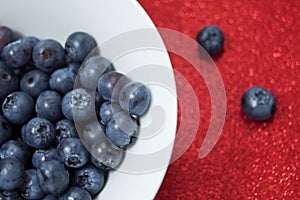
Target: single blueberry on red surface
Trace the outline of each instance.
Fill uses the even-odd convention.
[[[258,86],[254,86],[249,88],[248,88],[243,95],[241,99],[241,108],[244,113],[251,118],[255,120],[261,121],[269,119],[274,113],[276,109],[276,100],[273,94],[268,90],[262,87]]]
[[[200,31],[197,36],[197,40],[200,45],[211,55],[219,53],[222,50],[225,38],[224,35],[223,31],[217,26],[213,25],[206,25],[208,26],[204,26]]]

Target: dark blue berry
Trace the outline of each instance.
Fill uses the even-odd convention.
[[[28,64],[31,58],[32,50],[32,48],[29,43],[25,42],[21,39],[10,43],[3,48],[1,56],[7,66],[14,68],[20,68]]]
[[[59,160],[57,153],[57,152],[56,148],[50,148],[48,149],[38,149],[33,153],[32,160],[32,164],[35,168],[39,168],[42,162],[43,163],[44,161],[55,160]]]
[[[53,72],[51,75],[49,82],[51,89],[55,90],[62,94],[66,94],[68,92],[73,89],[74,84],[76,77],[76,73],[68,68],[62,68]]]
[[[44,40],[40,41],[34,46],[32,54],[32,58],[34,62],[36,67],[41,70],[47,72],[51,72],[58,68],[62,67],[65,63],[66,59],[65,60],[65,55],[63,47],[56,41],[51,39],[46,39],[48,40]]]
[[[0,180],[0,190],[14,190],[18,188],[23,184],[24,180],[24,176],[25,168],[22,162],[17,159],[11,158],[5,158],[1,160],[0,161],[0,175],[1,173]]]
[[[91,163],[96,167],[101,170],[108,170],[109,168],[103,164],[100,160],[96,158],[92,155],[90,155]]]
[[[96,160],[105,166],[109,168],[115,169],[121,164],[123,160],[125,155],[125,151],[124,150],[119,148],[110,142],[105,135],[102,128],[97,120],[93,121],[95,122],[92,122],[85,124],[80,131],[82,136],[81,138],[84,143],[88,148],[91,154]],[[97,164],[96,165],[98,168]]]
[[[92,93],[91,93],[85,89],[81,88],[77,88],[69,92],[63,97],[62,104],[62,111],[65,117],[70,120],[75,120],[79,122],[86,121],[90,119],[91,118],[95,108],[95,104],[94,99]]]
[[[92,200],[92,198],[90,194],[85,190],[79,187],[69,187],[67,191],[57,199],[60,200],[71,200],[69,199],[76,200]]]
[[[211,55],[219,53],[222,50],[224,42],[224,34],[222,30],[218,27],[214,25],[208,25],[203,28],[202,28],[198,34],[197,39],[198,43]]]
[[[5,99],[2,105],[2,108],[3,114],[10,123],[17,124],[23,124],[30,120],[34,113],[34,101],[32,97],[28,94],[24,92],[18,91],[19,92],[14,92],[8,95]]]
[[[35,109],[38,116],[49,120],[50,121],[57,121],[61,119],[63,115],[61,109],[61,99],[60,95],[56,92],[52,90],[47,90],[40,94],[36,102],[36,104]]]
[[[69,65],[67,66],[69,70],[73,71],[76,75],[79,70],[81,66],[81,64],[75,62],[71,62],[67,64]]]
[[[37,38],[33,36],[28,36],[26,37],[25,37],[21,39],[23,41],[21,42],[27,43],[33,50],[33,48],[40,40]]]
[[[44,196],[44,192],[40,188],[37,176],[37,171],[34,169],[28,169],[30,170],[26,170],[24,174],[24,184],[21,186],[20,191],[22,197],[29,200],[35,200],[40,199]]]
[[[274,96],[271,92],[264,88],[259,86],[254,86],[246,90],[241,99],[241,107],[243,112],[250,117],[255,120],[261,121],[269,119],[274,113],[276,109],[276,100]]]
[[[0,60],[0,98],[0,102],[9,94],[17,90],[18,88],[18,78],[16,74],[12,70],[8,68],[4,62]]]
[[[0,157],[1,159],[8,158],[12,158],[20,160],[25,166],[26,166],[30,165],[31,153],[31,152],[28,146],[25,144],[19,139],[15,140],[10,140],[6,142],[1,146],[0,151]]]
[[[22,199],[18,191],[16,190],[12,191],[6,190],[2,191],[0,191],[0,199],[3,200],[22,200]]]
[[[13,39],[13,34],[12,30],[8,27],[4,26],[0,26],[0,55],[4,47],[5,46],[9,43],[13,41],[14,37]]]
[[[74,171],[74,173],[71,179],[71,181],[72,185],[80,187],[86,190],[92,195],[94,195],[100,192],[103,187],[105,182],[104,177],[103,171],[93,166],[88,164],[81,168]]]
[[[34,148],[44,148],[50,146],[55,139],[54,126],[49,120],[43,118],[37,117],[32,119],[27,123],[24,133],[23,131],[22,133],[22,138],[25,143],[30,146]]]
[[[151,99],[150,91],[147,89],[145,85],[139,82],[131,82],[127,84],[121,89],[119,96],[119,102],[121,107],[125,110],[129,111],[130,114],[135,115],[141,116],[142,115],[147,111],[150,105]]]
[[[57,143],[58,143],[65,138],[79,138],[74,122],[70,120],[66,119],[63,119],[56,123],[55,130],[56,139]]]
[[[32,70],[23,75],[23,76],[20,82],[20,86],[21,90],[29,94],[33,97],[36,98],[43,92],[49,89],[49,75],[44,72],[40,70],[34,69],[36,70]]]
[[[6,141],[12,136],[12,128],[10,124],[5,118],[3,115],[0,115],[0,145],[1,145]]]
[[[138,126],[137,121],[133,118],[126,112],[118,112],[113,115],[113,117],[108,123],[106,127],[106,135],[111,142],[115,145],[121,147],[123,147],[131,143],[131,138],[132,136],[136,136],[138,131]]]
[[[82,87],[87,89],[90,90],[95,90],[97,87],[98,81],[101,76],[105,73],[114,70],[113,64],[108,60],[105,58],[101,56],[92,56],[87,59],[83,64],[78,73],[79,80]]]
[[[111,103],[110,101],[107,101],[103,103],[100,108],[99,113],[101,121],[105,126],[111,119],[113,114],[114,114],[122,110],[120,106],[119,105],[115,103]]]
[[[125,85],[131,81],[123,74],[113,71],[111,72],[106,73],[99,79],[98,84],[98,90],[103,99],[111,101],[118,101],[118,95],[120,91],[124,86]]]
[[[65,169],[63,164],[60,162],[56,160],[49,160],[51,161],[46,161],[41,163],[40,167],[37,170],[37,175],[40,187],[44,193],[49,194],[53,194],[51,195],[57,196],[63,193],[67,188],[69,184],[69,172]]]
[[[41,200],[58,200],[58,198],[52,195],[48,195]]]
[[[67,166],[71,168],[77,168],[81,167],[87,163],[89,159],[89,154],[79,138],[65,138],[58,144],[57,149],[57,153],[60,160]]]
[[[84,32],[73,32],[67,39],[65,45],[65,50],[67,55],[71,62],[76,62],[81,63],[88,55],[97,45],[97,44],[94,38],[90,35]]]

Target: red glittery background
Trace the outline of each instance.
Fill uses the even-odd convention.
[[[299,85],[300,73],[300,1],[284,0],[244,1],[224,0],[220,1],[184,0],[138,0],[157,26],[177,30],[195,39],[200,28],[207,24],[216,24],[224,31],[226,38],[224,51],[220,57],[213,58],[220,71],[224,81],[227,97],[227,112],[225,124],[221,136],[213,150],[208,156],[202,159],[198,157],[199,150],[209,125],[210,111],[210,101],[206,86],[201,77],[190,76],[192,68],[183,59],[171,54],[171,59],[175,69],[186,77],[197,93],[200,104],[201,114],[199,130],[195,139],[190,147],[180,158],[170,165],[165,178],[156,198],[157,200],[174,199],[300,199],[300,110],[299,99],[300,89]],[[261,85],[272,91],[275,95],[278,103],[275,115],[272,119],[266,122],[255,122],[245,117],[240,111],[240,98],[244,91],[252,85]]]

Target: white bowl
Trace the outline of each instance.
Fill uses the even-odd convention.
[[[100,47],[101,54],[113,61],[117,70],[126,74],[131,78],[145,83],[150,89],[152,96],[152,102],[149,111],[141,120],[141,127],[140,136],[135,144],[129,148],[122,165],[116,170],[110,173],[108,181],[103,190],[96,199],[120,200],[118,199],[142,200],[154,198],[161,184],[170,160],[175,135],[177,118],[177,104],[175,82],[171,64],[163,43],[150,18],[136,1],[132,0],[55,0],[48,1],[34,0],[22,1],[18,0],[0,0],[0,25],[8,26],[19,34],[25,36],[35,36],[41,39],[51,38],[59,41],[62,45],[69,34],[75,31],[86,31],[95,37]]]

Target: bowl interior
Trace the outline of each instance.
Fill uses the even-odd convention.
[[[96,38],[102,55],[113,61],[117,71],[124,73],[134,80],[140,81],[146,84],[150,89],[152,97],[151,107],[146,115],[142,117],[139,137],[136,143],[129,148],[124,161],[119,169],[111,172],[107,184],[97,199],[153,199],[161,183],[167,168],[170,158],[174,141],[177,117],[177,104],[175,82],[171,64],[163,43],[151,20],[136,1],[119,1],[115,0],[107,1],[55,0],[49,1],[29,0],[25,1],[11,0],[2,0],[0,8],[0,24],[10,27],[21,36],[35,36],[41,39],[56,39],[63,45],[68,35],[75,31],[86,31]]]

